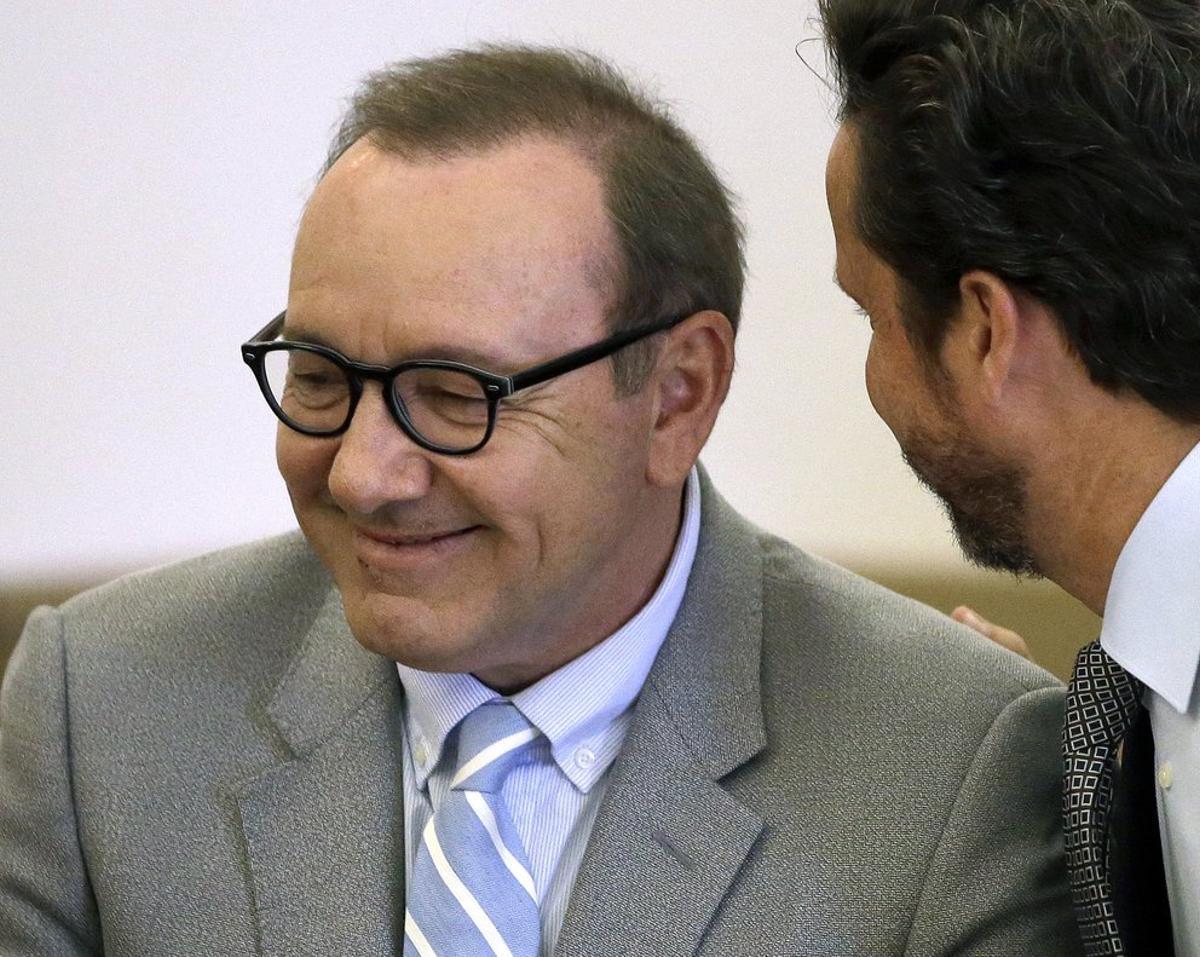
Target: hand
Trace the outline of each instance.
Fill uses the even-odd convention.
[[[1007,649],[1012,651],[1027,659],[1033,660],[1025,640],[1015,632],[997,625],[983,618],[970,608],[965,606],[959,606],[950,614],[954,620],[971,628],[987,638]]]

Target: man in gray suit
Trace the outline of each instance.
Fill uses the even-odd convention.
[[[805,554],[751,526],[727,506],[695,464],[729,386],[743,281],[740,233],[724,188],[686,134],[600,62],[553,51],[495,48],[398,65],[369,79],[354,102],[299,229],[287,309],[242,348],[279,425],[277,456],[303,532],[123,579],[32,617],[7,673],[0,706],[0,953],[85,954],[731,955],[1057,955],[1077,953],[1057,820],[1061,689],[1046,673],[925,609]]]

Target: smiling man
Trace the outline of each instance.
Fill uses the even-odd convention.
[[[696,463],[730,384],[743,281],[740,232],[725,190],[689,137],[598,60],[543,49],[491,48],[397,65],[369,79],[353,103],[299,229],[286,309],[241,348],[278,425],[277,458],[303,532],[132,577],[33,616],[10,667],[0,704],[0,949],[5,955],[210,953],[471,955],[1074,954],[1074,939],[1055,817],[1061,692],[1046,674],[931,612],[766,536],[726,505]]]

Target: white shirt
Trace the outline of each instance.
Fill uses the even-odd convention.
[[[1118,557],[1107,598],[1101,637],[1102,648],[1148,687],[1144,701],[1148,709],[1155,741],[1156,783],[1160,827],[1177,956],[1200,957],[1200,697],[1195,690],[1200,669],[1200,444],[1182,462],[1147,508]]]
[[[700,492],[697,471],[693,469],[685,486],[682,523],[670,563],[653,597],[628,623],[593,648],[510,699],[541,735],[530,747],[529,760],[512,769],[501,791],[527,854],[538,893],[542,933],[540,954],[547,957],[553,953],[582,857],[605,790],[609,770],[622,745],[638,695],[682,602],[696,552],[700,522]],[[403,789],[407,875],[409,879],[423,828],[447,794],[454,769],[458,723],[479,705],[502,697],[470,675],[428,673],[397,665],[404,690]]]

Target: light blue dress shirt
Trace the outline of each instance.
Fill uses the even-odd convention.
[[[1160,828],[1177,957],[1200,957],[1200,702],[1196,687],[1200,661],[1200,449],[1198,445],[1182,462],[1145,511],[1119,555],[1107,597],[1101,639],[1102,646],[1118,662],[1147,686],[1145,698],[1155,741],[1156,782]]]
[[[594,648],[510,698],[542,736],[530,748],[530,760],[512,771],[501,790],[527,854],[538,893],[542,928],[541,955],[547,957],[553,952],[582,857],[604,794],[608,773],[624,741],[633,706],[681,604],[695,556],[700,524],[699,478],[694,468],[685,486],[681,527],[667,571],[651,599],[629,622]],[[428,673],[397,665],[404,691],[403,794],[405,820],[406,876],[410,876],[421,833],[448,790],[454,771],[458,722],[481,704],[502,697],[469,674]]]

